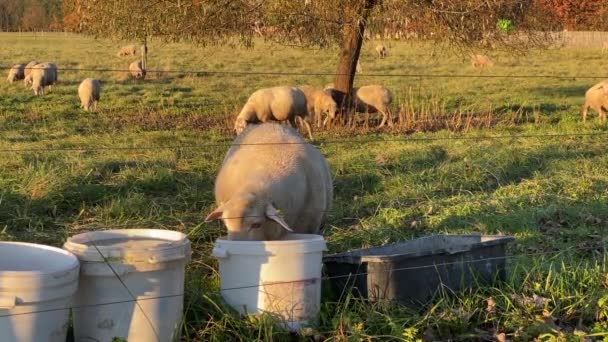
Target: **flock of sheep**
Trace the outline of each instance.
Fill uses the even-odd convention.
[[[21,64],[13,65],[9,71],[7,79],[10,84],[22,79],[26,88],[31,86],[35,95],[44,95],[44,91],[45,87],[50,87],[58,81],[58,70],[56,64],[47,62],[41,64],[38,60],[34,60],[26,64]],[[78,88],[78,94],[81,103],[80,107],[88,111],[95,110],[100,99],[101,85],[99,80],[91,78],[86,78],[80,84]],[[132,62],[129,66],[129,72],[134,79],[144,79],[146,73],[141,60]],[[120,57],[137,54],[137,49],[135,45],[129,45],[120,49],[117,55]]]

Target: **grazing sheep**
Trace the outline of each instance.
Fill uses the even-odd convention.
[[[144,79],[146,74],[146,70],[143,67],[142,60],[132,62],[129,66],[129,70],[133,79]]]
[[[332,97],[330,91],[316,89],[310,86],[300,86],[299,88],[306,96],[308,116],[313,118],[313,122],[317,122],[317,127],[321,127],[321,123],[323,119],[323,115],[327,119],[323,122],[324,126],[329,120],[334,120],[338,112],[338,108],[337,104]]]
[[[393,98],[392,92],[387,88],[381,85],[370,85],[352,89],[356,96],[355,97],[355,107],[357,112],[372,113],[380,112],[383,116],[381,122],[378,127],[382,127],[388,121],[389,125],[393,125],[390,119],[390,105],[392,104]]]
[[[385,45],[383,44],[378,44],[375,49],[377,54],[379,58],[385,58],[387,55],[387,49]]]
[[[38,64],[40,63],[36,60],[33,61],[31,61],[27,64],[26,65],[24,71],[24,83],[25,87],[31,86],[32,81],[31,78],[32,68]]]
[[[137,49],[136,45],[128,45],[119,49],[119,51],[117,54],[118,57],[129,56],[131,55],[134,56],[137,54]]]
[[[381,85],[369,85],[357,88],[353,88],[353,93],[355,94],[354,101],[354,108],[356,112],[368,113],[380,113],[383,117],[378,127],[383,127],[387,122],[392,126],[392,122],[390,119],[390,106],[393,100],[393,94],[389,89]],[[325,89],[328,93],[334,90],[333,88],[333,84],[328,84]],[[326,119],[324,123],[325,124],[330,120]]]
[[[237,134],[241,133],[249,123],[265,122],[270,121],[288,121],[294,127],[296,127],[296,119],[305,125],[311,140],[313,139],[310,124],[303,118],[307,118],[307,103],[305,94],[299,89],[294,87],[280,86],[279,87],[265,88],[255,91],[249,98],[236,118],[234,127]]]
[[[24,79],[25,75],[24,74],[24,70],[25,66],[22,64],[17,64],[19,65],[14,65],[9,71],[7,79],[9,83],[13,83],[15,81],[19,80]]]
[[[215,182],[215,197],[218,207],[206,217],[206,222],[221,218],[226,226],[229,240],[248,240],[253,241],[281,239],[288,231],[299,233],[320,234],[333,197],[332,177],[327,162],[323,156],[313,145],[309,144],[294,130],[288,126],[275,123],[248,126],[233,142],[225,157]]]
[[[43,63],[41,64],[37,64],[33,69],[31,74],[32,84],[32,89],[35,95],[44,95],[44,87],[52,85],[57,79],[57,73],[56,66],[51,63]]]
[[[90,111],[92,107],[95,111],[97,108],[97,104],[100,98],[100,83],[97,79],[87,78],[80,83],[78,90],[78,94],[80,99],[81,105],[80,107],[88,111]]]
[[[593,86],[586,91],[585,98],[585,102],[582,109],[582,114],[581,114],[583,122],[586,121],[586,117],[588,112],[588,108],[590,107],[597,112],[601,121],[606,121],[606,113],[608,110],[608,79]]]
[[[493,65],[493,63],[488,56],[480,54],[476,54],[472,56],[471,57],[471,63],[473,67],[478,68],[484,69],[485,68]]]

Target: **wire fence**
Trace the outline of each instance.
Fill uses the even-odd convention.
[[[600,74],[596,75],[558,75],[536,74],[502,74],[441,74],[419,73],[362,73],[356,75],[359,77],[383,77],[388,78],[392,77],[409,78],[516,78],[514,79],[537,78],[568,79],[604,79],[608,78],[608,74],[604,75]],[[341,74],[333,72],[291,72],[269,71],[248,71],[226,70],[216,70],[204,69],[200,70],[190,69],[177,70],[163,69],[146,69],[146,73],[184,74],[197,75],[201,76],[210,75],[247,76],[344,76],[349,74]],[[131,73],[130,69],[100,68],[80,68],[58,67],[57,71],[82,72],[108,72]],[[0,69],[10,70],[14,66],[4,65],[0,65]],[[24,69],[42,69],[38,67],[30,67]]]

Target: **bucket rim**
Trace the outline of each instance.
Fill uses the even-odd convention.
[[[0,270],[0,277],[20,277],[27,278],[51,276],[58,274],[63,274],[67,272],[71,272],[76,269],[79,269],[80,265],[78,258],[74,254],[67,250],[52,246],[33,243],[24,242],[0,241],[0,246],[5,245],[22,246],[33,247],[38,249],[42,249],[54,252],[70,261],[69,264],[61,265],[65,267],[46,270],[8,271],[4,270]]]
[[[186,234],[174,230],[158,229],[135,228],[133,229],[113,229],[93,231],[77,234],[68,238],[64,244],[63,248],[73,253],[76,257],[82,261],[94,261],[92,262],[104,261],[104,258],[112,258],[116,257],[120,258],[129,256],[132,257],[139,255],[141,260],[147,260],[150,256],[169,253],[175,251],[183,250],[184,258],[187,258],[190,252],[190,242]],[[136,237],[146,237],[159,239],[167,242],[167,244],[160,246],[133,247],[125,248],[112,245],[98,245],[90,242],[101,241],[110,239],[123,236],[125,239]],[[130,261],[136,261],[140,258],[135,258]],[[106,239],[102,237],[107,235]]]
[[[314,234],[290,234],[287,236],[296,237],[302,237],[302,239],[295,239],[273,240],[250,241],[248,240],[228,240],[226,235],[219,237],[221,238],[216,239],[216,243],[220,243],[229,245],[240,246],[246,246],[259,245],[263,244],[267,246],[277,246],[296,245],[302,244],[303,241],[312,242],[317,242],[326,241],[322,235]]]

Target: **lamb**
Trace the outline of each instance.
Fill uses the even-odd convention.
[[[35,95],[44,95],[44,87],[50,86],[57,81],[57,69],[55,64],[49,63],[43,63],[41,64],[37,64],[32,70],[31,78],[32,82],[32,87]]]
[[[493,65],[493,63],[488,56],[480,54],[476,54],[472,56],[471,57],[471,63],[473,67],[478,68],[484,69],[485,68]]]
[[[135,79],[144,79],[146,74],[146,72],[144,68],[141,60],[140,60],[132,62],[129,66],[129,70],[131,74],[131,76]]]
[[[323,123],[324,126],[329,120],[334,120],[338,112],[338,108],[337,104],[332,97],[330,91],[316,89],[310,86],[300,86],[299,88],[305,95],[307,103],[307,111],[310,117],[314,117],[313,121],[317,122],[317,127],[321,127],[322,117],[325,116],[325,120]]]
[[[218,207],[205,218],[206,223],[221,218],[227,227],[228,239],[256,241],[282,239],[288,232],[315,234],[320,234],[330,208],[333,195],[332,177],[326,159],[313,145],[309,144],[292,128],[276,123],[265,123],[247,127],[233,142],[225,157],[215,182],[215,199]]]
[[[375,49],[377,54],[379,58],[385,58],[387,55],[387,49],[385,45],[383,44],[378,44]]]
[[[307,118],[307,103],[305,94],[299,89],[294,87],[280,86],[279,87],[263,88],[256,91],[251,95],[236,118],[234,127],[237,134],[241,133],[249,123],[265,122],[270,121],[288,121],[294,128],[296,125],[296,119],[305,125],[311,140],[313,139],[310,124],[303,118]]]
[[[14,65],[9,71],[7,79],[9,83],[13,83],[15,81],[19,80],[24,79],[25,75],[24,74],[24,70],[25,66],[22,64],[17,64],[19,65]]]
[[[589,106],[599,114],[600,121],[606,121],[606,111],[608,111],[608,80],[604,80],[588,89],[585,95],[585,102],[582,109],[582,122],[586,121],[586,118],[588,111]]]
[[[119,51],[117,54],[118,57],[128,56],[131,55],[135,56],[137,53],[137,49],[136,45],[128,45],[119,49]]]
[[[371,113],[381,113],[383,117],[378,127],[383,127],[387,122],[392,126],[392,122],[390,119],[390,110],[389,108],[393,100],[393,94],[389,89],[381,85],[370,85],[357,88],[353,88],[353,92],[355,95],[353,108],[354,106],[356,112]],[[333,90],[333,84],[328,84],[324,90],[330,92]]]
[[[92,107],[95,111],[97,108],[97,104],[100,98],[100,83],[97,79],[87,78],[81,82],[78,89],[78,93],[81,103],[80,107],[88,111],[90,111]]]
[[[39,64],[39,61],[35,60],[33,61],[31,61],[27,64],[26,65],[24,71],[24,83],[25,87],[26,87],[30,86],[32,82],[31,78],[32,68],[38,64]]]

